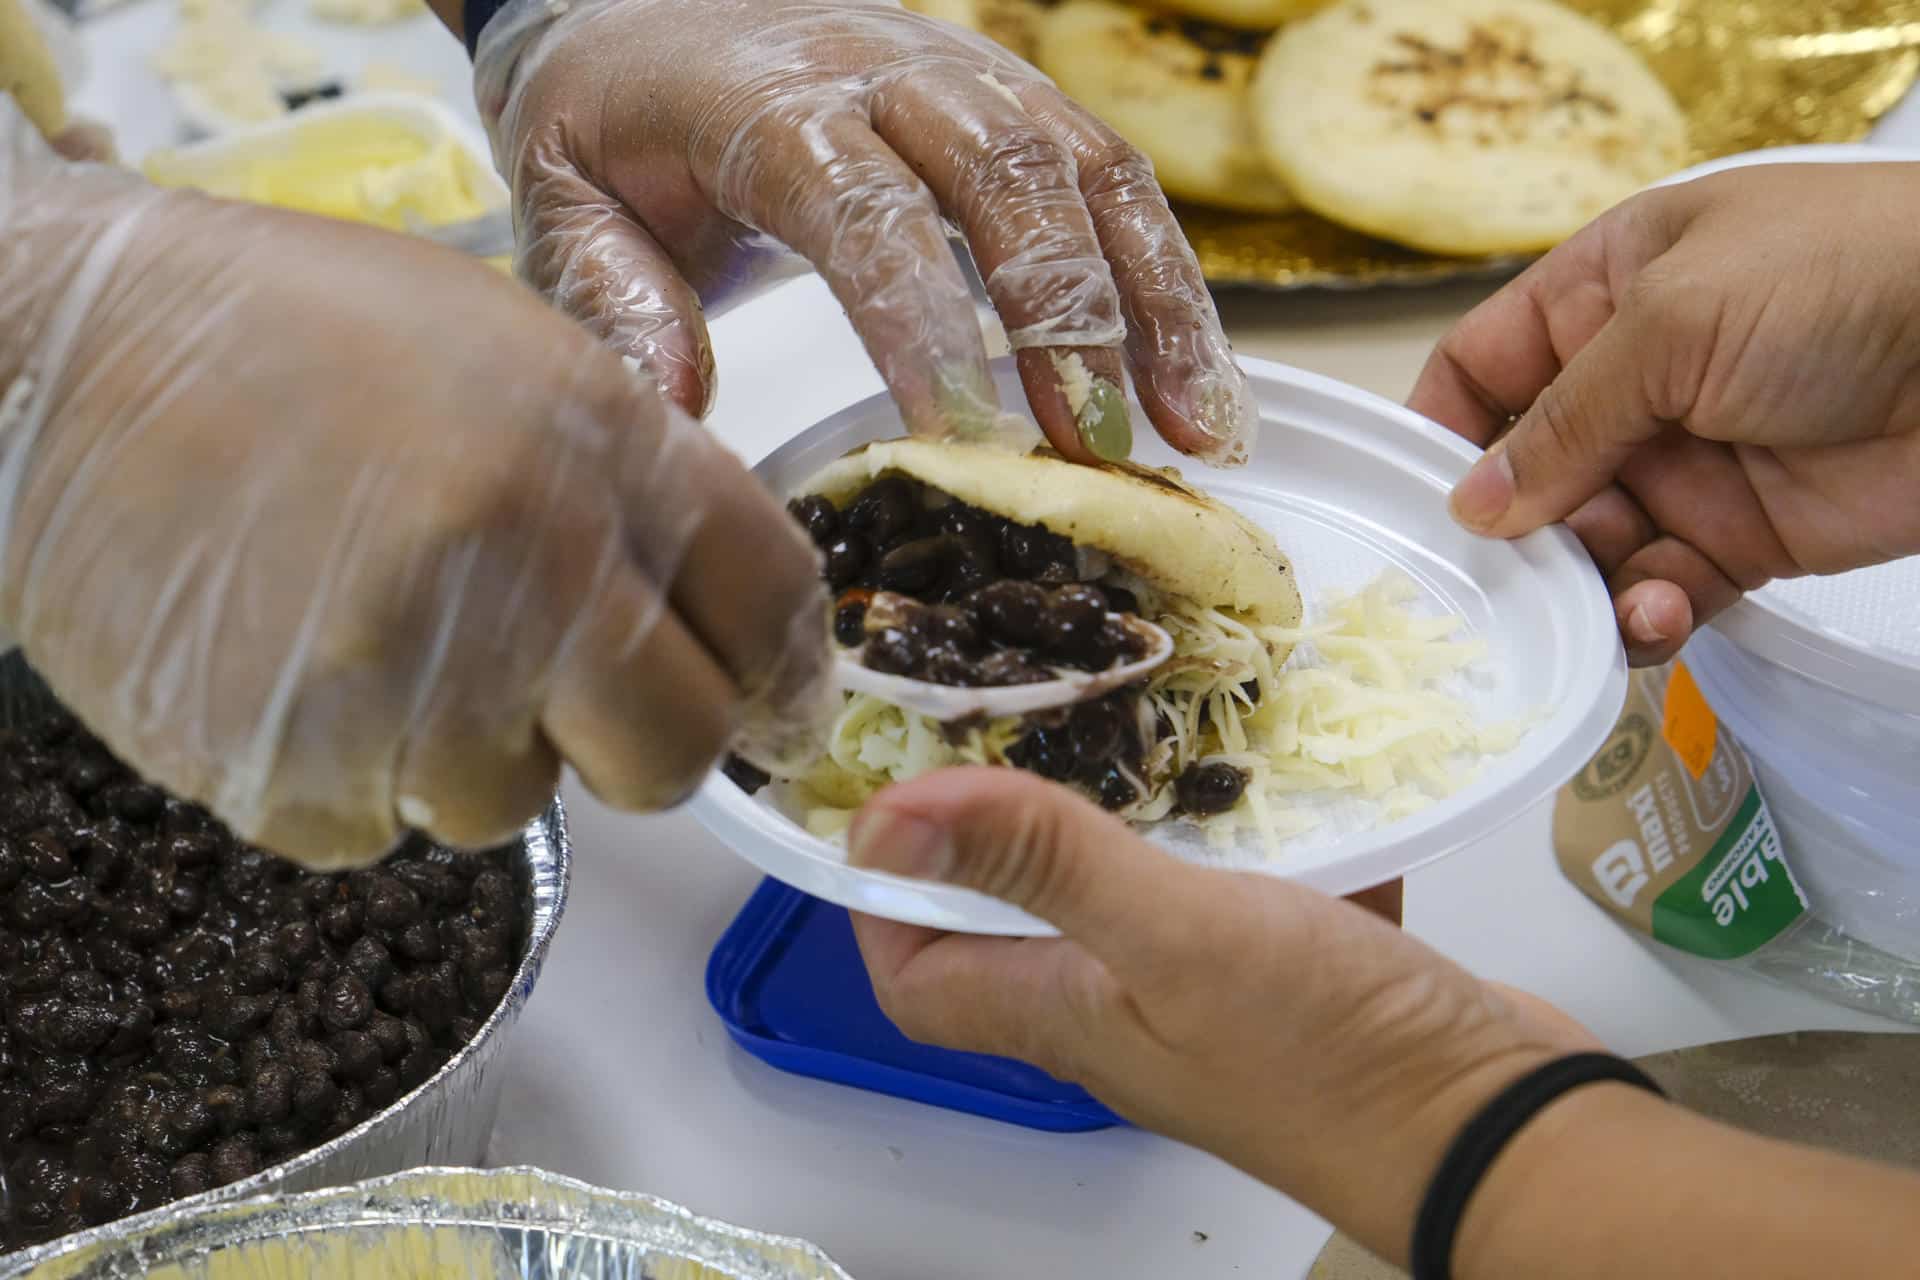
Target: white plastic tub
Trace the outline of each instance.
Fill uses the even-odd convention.
[[[1710,628],[1691,643],[1685,658],[1710,705],[1748,754],[1787,851],[1789,864],[1818,916],[1857,939],[1911,962],[1920,963],[1920,717],[1814,680],[1749,651]]]

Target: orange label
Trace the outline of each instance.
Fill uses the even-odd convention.
[[[1717,743],[1717,718],[1684,663],[1675,661],[1664,702],[1662,737],[1697,781],[1703,777],[1712,761]]]

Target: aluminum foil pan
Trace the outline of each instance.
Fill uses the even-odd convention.
[[[1,1274],[21,1274],[41,1257],[117,1238],[213,1204],[261,1195],[340,1186],[414,1167],[481,1164],[496,1119],[501,1083],[497,1065],[502,1044],[525,1008],[564,908],[570,874],[570,853],[563,810],[558,800],[522,833],[518,869],[525,898],[527,947],[506,996],[470,1041],[427,1081],[351,1131],[251,1177],[151,1211],[0,1257]],[[11,724],[53,704],[52,694],[15,649],[0,655],[0,725]]]
[[[441,1168],[418,1170],[333,1190],[199,1207],[192,1214],[161,1210],[130,1220],[106,1238],[76,1235],[54,1244],[37,1262],[0,1262],[0,1280],[32,1274],[35,1280],[118,1280],[141,1275],[157,1280],[586,1280],[850,1280],[846,1273],[813,1245],[714,1222],[654,1197],[608,1191],[528,1167],[485,1171]]]

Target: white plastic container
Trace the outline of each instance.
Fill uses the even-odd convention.
[[[1790,583],[1767,588],[1689,645],[1686,659],[1710,705],[1748,753],[1793,867],[1816,915],[1855,938],[1920,964],[1920,708],[1920,672],[1920,559],[1817,584]],[[1863,630],[1848,621],[1878,619]]]

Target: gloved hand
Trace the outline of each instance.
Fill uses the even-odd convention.
[[[1471,313],[1441,341],[1413,393],[1410,405],[1492,450],[1455,494],[1455,510],[1471,527],[1513,537],[1564,517],[1610,579],[1623,636],[1636,663],[1663,662],[1716,613],[1772,578],[1841,571],[1920,552],[1920,357],[1914,343],[1920,298],[1910,267],[1920,244],[1911,211],[1920,194],[1920,165],[1824,165],[1753,167],[1647,193],[1602,216]]]
[[[1004,430],[975,310],[942,219],[959,225],[1010,338],[1036,418],[1056,448],[1077,459],[1124,457],[1131,444],[1122,350],[1150,419],[1174,448],[1218,464],[1244,460],[1257,422],[1249,388],[1233,359],[1193,256],[1142,156],[1023,63],[982,39],[879,0],[513,0],[480,33],[476,61],[477,94],[517,204],[521,272],[612,345],[654,371],[673,398],[700,413],[713,395],[712,359],[702,317],[776,266],[786,245],[817,267],[847,311],[916,434]]]
[[[516,283],[450,251],[366,228],[155,189],[120,171],[60,163],[0,97],[0,622],[88,727],[152,780],[209,806],[244,836],[318,867],[373,860],[409,825],[463,846],[503,839],[547,803],[564,760],[610,803],[645,810],[681,799],[736,733],[748,758],[778,763],[824,708],[825,602],[811,545],[737,461],[591,339]]]

